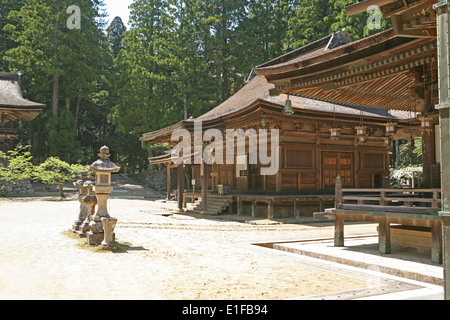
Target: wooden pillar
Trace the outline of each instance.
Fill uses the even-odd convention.
[[[337,214],[335,218],[335,226],[334,241],[334,245],[337,247],[344,247],[344,217],[341,215]]]
[[[431,131],[425,131],[427,130],[422,131],[422,149],[423,171],[423,188],[432,188],[432,178],[431,165],[436,163],[435,141],[434,128],[434,124]]]
[[[300,219],[300,212],[299,203],[298,201],[294,201],[294,218],[296,219]]]
[[[208,201],[207,197],[208,189],[208,167],[203,158],[202,168],[202,191],[201,189],[202,195],[202,211],[207,211],[208,207]]]
[[[279,170],[276,175],[276,191],[277,193],[281,193],[282,191],[282,178],[283,178],[282,174]],[[283,151],[282,146],[278,147],[278,151],[280,158],[279,169],[280,169],[283,168],[285,161],[283,161],[284,157],[281,156],[284,154]]]
[[[273,201],[272,199],[268,199],[268,219],[273,219],[274,217],[274,212]]]
[[[444,283],[445,299],[450,301],[450,85],[450,51],[449,46],[450,42],[449,25],[449,6],[445,0],[433,6],[437,14],[437,29],[438,59],[439,81],[439,104],[435,108],[439,109],[440,127],[441,168],[442,213],[441,211],[443,230],[442,228]]]
[[[342,202],[342,181],[340,176],[337,176],[335,186],[335,208],[338,210]]]
[[[279,171],[276,175],[276,191],[277,193],[281,193],[282,189],[282,173],[280,172]]]
[[[443,247],[442,240],[442,223],[439,221],[432,221],[431,229],[432,241],[432,248],[431,250],[432,262],[438,264],[442,264],[442,251]]]
[[[181,165],[178,165],[177,179],[178,195],[178,211],[180,212],[184,212],[183,208],[184,188],[184,183],[185,179],[184,174],[184,164],[179,164]]]
[[[242,201],[238,196],[237,201],[237,215],[239,215],[239,216],[243,214],[242,209]]]
[[[320,212],[325,212],[325,200],[322,198],[320,198],[319,203]]]
[[[383,254],[390,254],[391,252],[391,241],[390,224],[389,220],[387,218],[383,218],[379,223],[379,252]]]
[[[170,164],[167,164],[167,193],[166,197],[168,201],[169,200],[171,199],[171,173]]]
[[[256,200],[253,200],[252,203],[252,217],[256,217],[256,207],[257,203]]]

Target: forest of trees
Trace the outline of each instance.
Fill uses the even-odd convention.
[[[196,117],[218,105],[242,87],[252,68],[278,56],[344,28],[351,34],[353,41],[382,30],[367,28],[368,13],[352,17],[346,15],[344,7],[359,0],[135,0],[131,6],[130,27],[126,28],[119,17],[110,17],[111,23],[107,26],[103,0],[0,0],[0,72],[22,72],[22,86],[25,98],[47,104],[44,112],[30,123],[20,123],[20,144],[31,145],[34,158],[42,161],[54,155],[70,163],[88,163],[95,158],[99,147],[105,144],[112,149],[116,163],[134,172],[147,169],[149,149],[142,148],[140,138],[144,133],[162,128],[192,116]],[[80,8],[80,28],[69,28],[67,23],[73,13],[67,10],[73,4]],[[389,28],[389,22],[383,19],[381,29]]]

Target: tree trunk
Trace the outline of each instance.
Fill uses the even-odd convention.
[[[53,83],[52,102],[52,108],[54,118],[59,116],[58,104],[59,96],[59,75],[55,74],[54,73],[53,79]]]
[[[75,135],[77,135],[78,125],[79,119],[79,115],[80,107],[81,97],[78,97],[76,107],[74,119],[75,125]]]
[[[52,103],[52,108],[54,118],[59,116],[58,104],[59,102],[59,76],[58,71],[55,71],[55,73],[53,76],[53,82]],[[57,20],[54,26],[55,37],[54,42],[55,63],[55,67],[59,66],[58,65],[58,55],[59,41],[58,36],[59,24]],[[57,2],[56,7],[56,12],[60,11],[59,5]]]
[[[58,187],[61,199],[61,200],[67,197],[65,195],[64,193],[63,186],[62,184],[59,184]]]

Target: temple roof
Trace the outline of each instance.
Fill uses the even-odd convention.
[[[267,102],[281,106],[284,106],[287,96],[283,94],[276,96],[270,96],[269,91],[275,87],[273,84],[268,83],[264,77],[254,77],[240,90],[234,95],[215,108],[194,120],[212,120],[244,109],[258,100]],[[333,113],[361,116],[361,108],[336,104],[295,96],[289,96],[292,102],[293,110],[304,110]],[[407,119],[409,115],[404,112],[393,112],[389,113],[385,110],[377,108],[362,108],[362,115],[365,117],[371,117],[386,118],[391,117],[395,119]]]
[[[22,120],[31,121],[40,113],[45,106],[44,104],[34,102],[24,99],[22,95],[22,91],[20,85],[20,74],[15,74],[0,72],[0,123],[8,121]]]
[[[423,70],[432,70],[436,63],[436,41],[432,38],[414,38],[400,37],[395,34],[394,29],[390,29],[360,40],[345,44],[333,49],[319,52],[304,59],[295,58],[280,64],[255,68],[254,72],[259,76],[265,77],[269,83],[275,84],[270,93],[273,97],[282,94],[288,94],[349,106],[383,108],[413,112],[421,112],[424,106],[423,93],[424,84],[422,80]],[[428,86],[433,86],[433,79],[430,78]]]

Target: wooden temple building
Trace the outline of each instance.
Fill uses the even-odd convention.
[[[20,74],[2,73],[0,75],[0,150],[5,151],[10,149],[14,140],[18,137],[17,122],[20,121],[31,121],[42,111],[45,105],[27,100],[23,98],[20,82]]]
[[[427,179],[423,189],[408,190],[407,194],[388,188],[367,189],[356,186],[349,188],[338,181],[336,189],[336,207],[326,210],[329,217],[335,220],[335,246],[344,246],[344,220],[372,221],[379,224],[379,246],[382,253],[390,253],[399,229],[405,231],[412,230],[429,234],[432,262],[443,263],[445,299],[450,299],[450,93],[450,64],[449,1],[425,0],[366,0],[346,8],[348,15],[363,14],[371,6],[378,6],[384,17],[391,20],[393,28],[370,37],[301,59],[295,59],[280,63],[274,63],[256,68],[254,72],[275,86],[270,92],[272,97],[286,94],[339,104],[378,108],[384,110],[412,110],[418,113],[417,119],[421,124],[420,130],[424,142],[423,147],[424,174]],[[437,164],[442,184],[434,190],[430,179]],[[412,236],[410,241],[418,240],[418,236]]]
[[[193,179],[203,192],[198,196],[202,201],[201,208],[206,212],[208,205],[208,196],[217,189],[221,193],[226,185],[230,187],[238,215],[243,213],[242,203],[246,200],[251,202],[251,215],[258,215],[257,202],[266,202],[269,218],[276,216],[274,209],[276,199],[290,200],[291,213],[297,218],[302,197],[319,197],[333,194],[334,203],[325,209],[327,216],[335,221],[335,246],[344,246],[344,220],[368,221],[378,223],[380,253],[388,254],[402,232],[411,233],[405,246],[419,246],[419,237],[428,238],[432,261],[437,264],[443,263],[445,299],[450,299],[450,62],[449,1],[425,0],[365,0],[346,8],[348,15],[364,13],[372,6],[378,7],[385,18],[391,20],[393,28],[351,43],[342,31],[254,68],[246,86],[234,96],[198,119],[203,121],[203,128],[275,128],[280,130],[280,170],[273,176],[258,175],[258,165],[242,162],[238,165],[200,165],[193,169]],[[421,189],[393,189],[388,185],[386,176],[389,172],[389,153],[391,140],[422,136],[424,183]],[[143,140],[151,143],[170,142],[170,134],[179,127],[192,131],[194,119],[180,122],[171,127],[144,135]],[[185,164],[178,166],[178,194],[179,208],[183,210],[184,173]],[[171,169],[170,154],[150,159],[152,163],[164,163]]]
[[[198,118],[185,120],[166,128],[145,134],[142,140],[151,143],[169,143],[173,145],[179,143],[171,141],[175,130],[186,129],[191,133],[193,142],[195,122],[201,122],[203,131],[212,128],[220,130],[224,136],[229,129],[238,130],[279,130],[279,169],[275,175],[261,175],[262,163],[251,163],[249,154],[250,138],[246,140],[245,155],[236,155],[234,163],[203,165],[194,163],[182,165],[174,164],[170,153],[148,159],[153,163],[163,163],[168,171],[169,182],[171,169],[178,168],[178,198],[180,211],[187,208],[187,198],[197,202],[193,209],[204,213],[217,214],[223,211],[271,218],[284,217],[298,217],[334,206],[336,177],[340,175],[344,188],[389,188],[389,170],[392,141],[398,139],[413,139],[421,134],[420,121],[415,118],[423,103],[419,97],[407,98],[408,108],[390,111],[378,108],[371,104],[360,104],[350,101],[343,103],[335,102],[330,99],[311,99],[309,95],[300,96],[289,90],[278,92],[279,83],[273,84],[271,79],[256,75],[264,70],[277,69],[290,63],[298,66],[304,61],[326,55],[324,61],[328,61],[328,55],[351,47],[346,32],[339,32],[256,67],[251,73],[247,83],[241,90],[220,105]],[[192,169],[191,179],[199,193],[193,194],[192,186],[188,188],[183,172],[189,165]],[[413,73],[405,77],[411,84],[418,75]],[[409,87],[401,90],[403,95],[409,95]],[[386,83],[386,87],[394,91],[392,83]],[[168,199],[172,191],[168,182]],[[403,102],[401,95],[396,92],[395,96]],[[377,43],[378,39],[372,39],[369,43]],[[227,194],[220,197],[223,189]],[[346,96],[355,94],[351,90]],[[386,36],[393,35],[391,30]],[[335,89],[329,89],[328,95]],[[191,154],[185,158],[191,160]],[[393,127],[393,132],[386,131]]]

